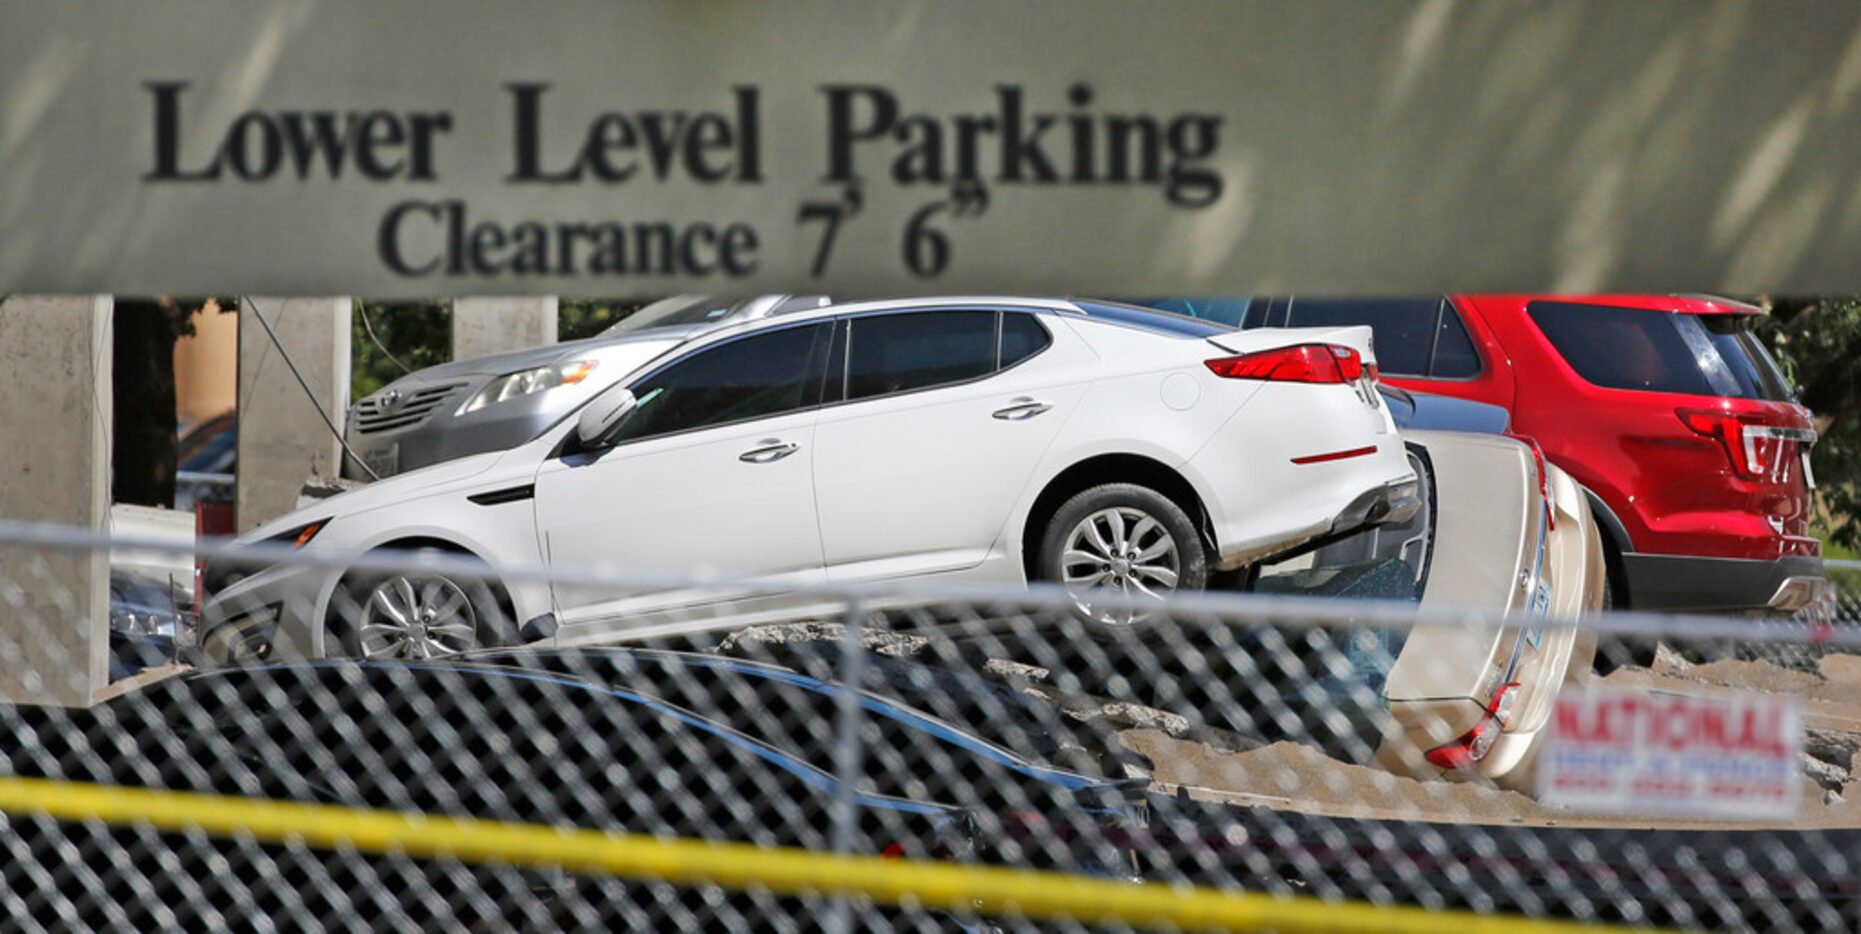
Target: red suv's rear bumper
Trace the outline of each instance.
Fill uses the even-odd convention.
[[[1789,613],[1823,603],[1830,594],[1820,556],[1790,556],[1769,560],[1662,555],[1630,552],[1621,555],[1633,609],[1696,612],[1767,611]]]

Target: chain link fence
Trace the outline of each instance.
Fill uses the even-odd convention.
[[[1843,560],[1826,560],[1825,573],[1833,587],[1835,595],[1835,621],[1842,625],[1861,625],[1861,561]]]
[[[304,585],[282,604],[219,608],[207,616],[240,631],[186,636],[89,708],[0,705],[0,866],[10,927],[335,927],[940,930],[1204,928],[1373,929],[1507,921],[1762,930],[1853,930],[1861,921],[1861,785],[1853,772],[1861,731],[1861,667],[1834,653],[1805,670],[1752,659],[1751,646],[1855,645],[1849,630],[1619,614],[1570,624],[1424,606],[1214,594],[1132,605],[1130,625],[1093,623],[1060,591],[928,586],[763,588],[743,581],[588,570],[493,569],[449,555],[347,556],[209,547],[208,573],[295,566]],[[1565,811],[1537,801],[1535,776],[1556,697],[1592,681],[1656,694],[1745,692],[1796,697],[1807,728],[1792,816],[1761,825]],[[82,603],[60,589],[60,563],[85,554],[83,534],[61,530],[7,546],[0,564],[0,659],[28,685],[53,686],[95,660],[58,652]],[[692,595],[677,624],[632,641],[500,618],[500,592],[521,585],[623,596],[678,588]],[[457,603],[471,609],[474,640],[509,642],[450,655],[442,619],[419,641],[391,641],[371,621]],[[1715,661],[1635,656],[1635,645],[1704,646]],[[116,638],[119,655],[147,638]]]
[[[1824,570],[1832,589],[1828,602],[1797,612],[1792,623],[1810,625],[1809,640],[1746,644],[1732,647],[1732,658],[1764,662],[1800,672],[1818,672],[1829,655],[1849,655],[1855,650],[1827,639],[1830,634],[1861,632],[1861,561],[1826,560]],[[1708,661],[1725,656],[1713,654],[1710,648],[1675,642],[1668,645],[1663,657],[1676,662]],[[1773,619],[1757,618],[1758,625],[1773,625]]]

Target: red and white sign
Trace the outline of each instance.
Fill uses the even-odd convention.
[[[1793,818],[1802,786],[1803,724],[1797,699],[1769,694],[1687,695],[1628,688],[1596,686],[1564,691],[1559,697],[1542,753],[1538,779],[1540,798],[1546,805],[1584,811],[1636,816],[1657,815],[1714,820],[1776,820]]]

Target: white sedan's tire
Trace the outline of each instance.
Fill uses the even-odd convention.
[[[353,572],[343,578],[326,620],[326,654],[363,659],[421,659],[442,657],[476,649],[511,644],[516,641],[507,602],[494,585],[486,581],[429,572],[391,573]]]
[[[1176,591],[1200,591],[1208,581],[1207,553],[1193,520],[1179,505],[1153,489],[1130,483],[1109,483],[1088,488],[1065,501],[1046,524],[1035,566],[1041,579],[1062,584],[1074,597],[1074,612],[1086,621],[1106,625],[1129,625],[1147,620],[1153,613],[1140,607],[1096,605],[1093,596],[1106,593],[1160,603]]]

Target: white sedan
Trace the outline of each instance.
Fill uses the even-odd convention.
[[[201,637],[209,661],[323,656],[424,657],[543,637],[565,644],[652,637],[829,612],[835,605],[792,585],[916,578],[1065,584],[1085,618],[1118,625],[1140,614],[1104,604],[1102,590],[1156,597],[1203,586],[1209,575],[1417,509],[1416,475],[1377,391],[1369,327],[1236,331],[1223,325],[1110,303],[982,297],[873,302],[795,312],[707,332],[669,349],[525,444],[399,475],[270,522],[244,538],[341,553],[435,549],[511,566],[707,569],[744,579],[743,589],[606,590],[518,581],[481,585],[436,574],[345,573],[289,563],[257,568],[221,561],[208,565]]]

